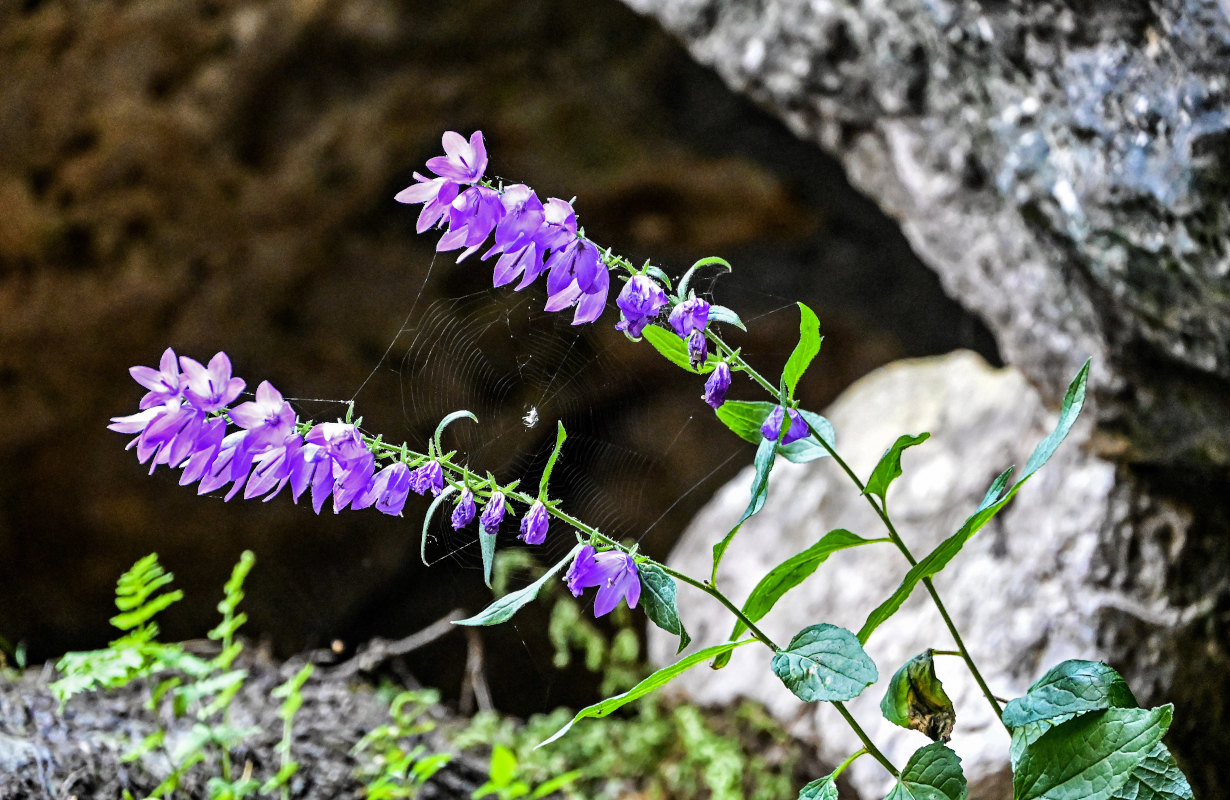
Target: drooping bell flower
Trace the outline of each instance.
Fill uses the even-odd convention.
[[[569,589],[574,597],[580,597],[583,589],[592,586],[598,587],[594,610],[595,616],[600,617],[612,611],[621,599],[625,599],[629,608],[635,608],[640,596],[641,586],[635,560],[622,551],[614,550],[597,553],[592,546],[586,545],[579,551],[565,577]]]
[[[669,315],[668,320],[679,337],[686,339],[694,331],[705,331],[710,311],[710,303],[700,298],[693,297],[681,302],[673,308]]]
[[[692,368],[698,370],[704,363],[708,356],[708,350],[707,339],[702,330],[696,329],[691,332],[687,338],[687,343],[689,358],[689,362]]]
[[[356,509],[366,508],[374,504],[380,512],[393,516],[400,515],[407,500],[411,482],[411,472],[405,463],[398,461],[383,468],[372,478],[366,488],[351,504],[351,508]]]
[[[519,536],[525,543],[532,545],[542,544],[545,540],[548,528],[549,515],[544,504],[539,500],[534,503],[523,518],[519,528],[521,532]]]
[[[473,519],[476,513],[476,506],[473,493],[468,486],[463,489],[459,499],[451,515],[451,523],[454,530],[459,530],[469,524]]]
[[[657,315],[661,307],[669,301],[666,294],[656,282],[644,275],[634,275],[625,285],[615,301],[621,312],[622,318],[616,325],[616,329],[626,332],[630,337],[640,337],[644,329]]]
[[[780,444],[786,445],[805,437],[810,433],[810,429],[797,410],[789,409],[790,426],[780,441]],[[761,430],[763,436],[768,439],[777,441],[782,429],[785,413],[785,409],[779,404],[770,413],[762,425]]]
[[[399,192],[394,198],[397,202],[407,204],[424,204],[416,223],[416,232],[421,234],[439,222],[447,213],[452,203],[456,199],[460,188],[457,182],[441,177],[429,179],[416,171],[413,175],[417,182]]]
[[[496,491],[492,495],[485,506],[480,518],[480,527],[485,534],[495,534],[505,514],[505,498],[502,492]]]
[[[439,495],[443,489],[443,474],[441,465],[436,461],[432,460],[427,462],[412,472],[409,479],[409,489],[422,496],[430,490],[433,495]]]
[[[717,364],[707,380],[704,387],[703,400],[715,410],[723,404],[725,396],[731,382],[731,371],[727,362],[723,361]]]
[[[480,248],[496,227],[505,211],[497,191],[485,186],[473,186],[457,197],[449,207],[449,230],[443,234],[437,244],[436,252],[444,252],[461,248],[466,248],[457,258],[458,263]]]

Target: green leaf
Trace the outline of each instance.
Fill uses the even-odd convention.
[[[771,411],[776,407],[776,403],[760,401],[755,402],[727,400],[716,411],[717,418],[739,437],[754,444],[758,444],[765,439],[760,428]]]
[[[730,324],[746,332],[747,328],[738,315],[731,309],[727,307],[719,305],[711,305],[708,317],[708,323],[723,323]]]
[[[1133,770],[1127,782],[1111,796],[1111,800],[1194,800],[1194,795],[1186,778],[1167,747],[1159,742],[1140,764]]]
[[[878,679],[878,670],[851,631],[825,623],[807,627],[794,636],[786,649],[778,651],[772,658],[771,669],[794,694],[805,702],[824,701],[845,701],[858,696],[867,687]]]
[[[1021,757],[1014,775],[1014,800],[1109,800],[1126,785],[1138,767],[1146,761],[1169,727],[1172,717],[1172,707],[1168,705],[1150,710],[1114,708],[1087,713],[1052,727],[1027,748]]]
[[[930,433],[925,432],[916,436],[906,435],[900,436],[878,462],[867,482],[866,487],[863,493],[879,496],[883,503],[890,484],[902,474],[901,459],[902,452],[908,448],[922,443],[930,437]]]
[[[604,717],[621,707],[659,688],[681,673],[722,653],[759,640],[749,638],[738,642],[730,642],[704,649],[688,656],[675,663],[653,673],[625,693],[606,699],[581,710],[565,725],[553,735],[538,745],[539,748],[557,740],[579,721],[587,717],[598,718]]]
[[[1017,728],[1032,723],[1064,716],[1111,708],[1135,708],[1138,704],[1125,681],[1114,669],[1100,662],[1069,660],[1056,665],[1031,686],[1026,695],[1011,701],[1004,708],[1002,718],[1006,726]]]
[[[692,370],[688,353],[686,341],[672,331],[656,325],[649,325],[643,330],[642,335],[654,348],[668,360],[689,372],[702,374],[710,372],[717,365],[718,359],[715,353],[710,353],[704,363],[696,371]]]
[[[556,443],[545,467],[540,482],[539,499],[544,499],[547,495],[548,483],[552,472],[559,456],[562,446],[566,439],[566,432],[564,427],[562,421],[557,421],[557,436]]]
[[[882,713],[887,720],[902,727],[922,732],[934,741],[949,741],[955,722],[955,710],[934,670],[933,650],[929,649],[909,660],[894,674],[881,704]]]
[[[754,462],[755,471],[751,487],[749,504],[736,524],[713,548],[713,566],[711,578],[715,583],[718,568],[726,550],[744,522],[762,509],[767,499],[769,475],[774,463],[775,444],[770,440],[761,437]]]
[[[838,800],[838,791],[832,775],[827,777],[812,781],[802,788],[798,796],[798,800]]]
[[[155,615],[169,606],[183,598],[183,590],[175,590],[152,598],[133,610],[116,615],[109,620],[110,624],[121,630],[129,630],[149,621]]]
[[[489,770],[489,776],[492,783],[498,786],[508,786],[514,781],[518,761],[516,756],[511,749],[503,745],[495,744],[492,751]]]
[[[1036,447],[1026,465],[1023,479],[1033,474],[1048,461],[1065,438],[1082,410],[1086,392],[1086,387],[1091,360],[1087,360],[1067,389],[1055,429]]]
[[[820,350],[822,338],[819,333],[819,321],[813,311],[803,303],[799,301],[800,316],[799,341],[786,363],[782,375],[782,382],[785,386],[788,397],[793,402],[795,389],[799,380]]]
[[[967,784],[960,765],[960,759],[955,753],[941,742],[935,742],[916,751],[911,757],[893,789],[884,800],[965,800],[967,793]]]
[[[443,432],[448,425],[457,420],[462,418],[466,418],[478,424],[478,418],[471,412],[467,410],[459,410],[446,415],[440,422],[434,432],[433,439],[437,449],[437,453],[442,453],[441,439]]]
[[[477,626],[495,625],[508,620],[523,606],[535,599],[542,586],[569,563],[582,546],[579,542],[566,556],[547,571],[537,580],[528,586],[499,598],[477,615],[454,623],[458,625]]]
[[[643,562],[637,566],[642,587],[646,590],[642,593],[641,599],[645,613],[653,623],[663,630],[680,637],[677,653],[682,651],[692,640],[680,620],[677,603],[677,588],[673,579],[657,565],[651,562]]]
[[[763,618],[785,594],[808,578],[833,553],[844,549],[887,540],[868,540],[843,529],[836,529],[828,533],[820,540],[805,550],[790,557],[769,571],[753,590],[742,608],[743,613],[754,623]],[[735,625],[728,639],[737,639],[747,628],[740,619]],[[714,668],[722,668],[729,660],[729,655],[715,660]]]
[[[654,266],[648,266],[645,270],[645,274],[661,283],[669,292],[672,288],[672,284],[670,278],[661,268]]]
[[[424,517],[421,531],[420,556],[422,561],[425,566],[430,566],[426,557],[427,542],[430,525],[438,509],[455,490],[452,485],[445,487],[441,494],[437,495],[429,507]]]
[[[1020,480],[1004,493],[1011,470],[1001,473],[992,484],[976,511],[963,523],[962,527],[911,568],[896,591],[869,615],[859,633],[859,639],[865,643],[876,628],[895,613],[909,596],[919,582],[940,572],[978,531],[1009,503],[1019,489],[1046,463],[1070,430],[1083,405],[1089,366],[1088,360],[1069,386],[1055,429],[1035,449]]]
[[[478,536],[483,567],[484,582],[490,589],[492,585],[492,573],[498,533],[488,531],[480,522],[479,536]]]
[[[712,265],[720,267],[726,272],[731,272],[732,268],[729,262],[719,257],[706,257],[695,262],[685,273],[680,280],[678,288],[678,296],[685,299],[694,274],[697,270],[703,267]]]

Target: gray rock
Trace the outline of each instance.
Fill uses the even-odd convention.
[[[1147,537],[1142,495],[1124,493],[1114,465],[1089,450],[1091,419],[1086,415],[1052,459],[934,581],[993,691],[1000,697],[1017,697],[1049,667],[1067,658],[1106,659],[1122,668],[1143,701],[1175,689],[1173,639],[1189,624],[1208,617],[1214,593],[1181,608],[1166,600],[1166,567],[1182,544],[1191,520],[1168,510],[1162,536]],[[897,362],[858,381],[828,409],[841,452],[855,473],[865,478],[897,435],[929,431],[933,438],[905,452],[904,473],[889,491],[889,509],[904,539],[918,559],[960,527],[998,473],[1011,464],[1022,465],[1056,421],[1027,381],[1016,369],[991,369],[975,354],[960,352],[942,358]],[[720,566],[719,586],[740,603],[769,569],[839,526],[871,539],[884,536],[883,526],[833,460],[804,465],[776,464],[765,510],[745,523]],[[827,621],[857,631],[870,611],[894,591],[909,565],[887,542],[836,553],[806,582],[785,597],[763,623],[763,630],[781,646],[805,626]],[[801,735],[814,737],[823,758],[836,764],[861,745],[830,705],[803,706],[769,671],[768,650],[744,648],[723,671],[692,670],[677,685],[700,703],[725,703],[742,694],[762,701]],[[951,649],[955,646],[921,586],[896,616],[877,629],[867,646],[882,679],[848,707],[898,766],[929,739],[883,721],[878,708],[889,677],[905,660],[929,647]],[[976,797],[1004,797],[1008,737],[958,658],[940,657],[937,667],[958,712],[953,742]],[[693,575],[709,574],[713,542],[737,519],[747,501],[750,468],[720,491],[691,525],[670,558],[671,566]],[[726,638],[732,621],[728,611],[685,585],[680,596],[686,625],[701,648]],[[883,797],[888,776],[869,758],[854,763],[852,779],[864,797]],[[674,661],[674,641],[655,629],[650,636],[650,653],[658,664]],[[1121,543],[1126,530],[1146,551],[1130,558]]]
[[[816,142],[842,160],[853,182],[898,219],[911,244],[957,299],[986,318],[1008,363],[1017,364],[1052,401],[1087,355],[1097,357],[1094,384],[1106,397],[1101,407],[1105,426],[1125,435],[1116,446],[1151,463],[1230,464],[1230,407],[1225,400],[1230,372],[1230,258],[1223,233],[1227,219],[1224,155],[1230,129],[1226,74],[1230,73],[1230,21],[1225,3],[1179,0],[1150,3],[979,3],[972,0],[868,0],[859,3],[756,0],[624,0],[660,21],[731,85],[769,107],[801,137]]]

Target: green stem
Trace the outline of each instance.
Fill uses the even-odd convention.
[[[829,776],[833,781],[854,761],[862,755],[868,754],[869,750],[865,747],[849,755]]]
[[[829,442],[812,432],[812,436],[827,452],[865,498],[884,525],[893,543],[913,568],[918,562],[897,531],[884,506],[877,502],[874,496],[867,493],[865,484]],[[922,581],[934,603],[959,650],[960,654],[988,702],[1002,723],[1002,708],[989,687],[965,645],[959,632],[930,578],[926,577]],[[776,398],[777,390],[770,382],[753,369],[740,357],[716,334],[710,333],[710,337],[727,356],[740,364],[751,378]]]
[[[899,777],[900,773],[887,758],[871,741],[869,737],[843,703],[834,701],[833,704],[859,738],[866,752],[873,756],[894,778]],[[846,763],[853,760],[853,755]]]

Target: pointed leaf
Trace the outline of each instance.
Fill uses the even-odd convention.
[[[760,401],[755,402],[727,400],[716,411],[716,417],[733,432],[745,440],[757,445],[764,440],[761,428],[769,414],[776,407],[776,403]]]
[[[894,674],[881,704],[882,713],[887,720],[902,727],[922,732],[934,741],[949,741],[955,722],[955,710],[934,669],[933,651],[929,649],[909,660]]]
[[[721,268],[726,272],[731,272],[732,268],[729,262],[719,257],[706,257],[695,262],[685,273],[681,278],[679,283],[678,294],[680,298],[685,298],[695,273],[699,269],[703,267],[713,265]]]
[[[832,553],[849,548],[872,543],[888,541],[884,539],[869,540],[843,529],[836,529],[826,534],[822,539],[803,551],[788,558],[768,572],[755,587],[744,604],[742,611],[753,623],[763,618],[785,594],[808,578]],[[733,640],[739,637],[747,628],[742,621],[737,621],[729,638]]]
[[[893,789],[884,800],[965,800],[967,793],[967,784],[960,765],[960,758],[940,741],[921,748],[912,755]]]
[[[673,579],[655,563],[643,562],[637,566],[639,575],[644,591],[640,597],[646,614],[653,623],[663,630],[680,637],[677,653],[682,651],[692,640],[680,620],[677,603],[677,588]]]
[[[582,719],[589,717],[600,718],[608,715],[615,710],[659,688],[681,673],[721,653],[759,640],[753,639],[746,639],[738,642],[730,642],[701,650],[675,663],[653,673],[628,691],[582,709],[565,725],[557,732],[536,747],[542,747],[560,738],[575,724]]]
[[[843,701],[855,698],[878,678],[877,668],[851,631],[825,623],[806,627],[794,637],[787,648],[776,653],[771,662],[772,670],[794,694],[805,702],[824,701]]]
[[[865,643],[877,627],[896,612],[912,592],[919,582],[940,572],[960,551],[968,540],[1008,504],[1015,494],[1039,468],[1045,464],[1070,430],[1083,405],[1089,366],[1088,360],[1069,387],[1055,429],[1035,449],[1020,480],[1005,493],[1003,491],[1012,470],[1007,470],[994,481],[976,511],[967,519],[959,530],[939,545],[911,569],[895,592],[869,615],[859,633],[860,640]]]
[[[458,625],[477,626],[484,626],[502,623],[512,617],[521,607],[535,599],[542,586],[567,565],[583,546],[578,543],[566,556],[547,571],[537,580],[528,586],[499,598],[477,615],[454,623]]]
[[[498,532],[490,532],[480,523],[479,537],[480,551],[483,565],[484,581],[487,586],[491,588],[492,575]]]
[[[885,453],[877,464],[867,482],[864,494],[878,495],[883,503],[890,484],[902,474],[901,459],[902,452],[908,448],[922,443],[930,437],[930,433],[925,432],[916,436],[902,435],[896,441]]]
[[[1172,717],[1172,707],[1168,705],[1150,710],[1115,708],[1084,714],[1053,727],[1037,739],[1023,754],[1014,775],[1014,799],[1019,800],[1109,800],[1126,785],[1137,768],[1146,761],[1169,727]]]
[[[821,342],[818,319],[812,310],[799,301],[800,316],[799,341],[783,368],[782,379],[789,399],[793,401],[795,388],[802,375],[820,350]]]
[[[557,421],[557,436],[556,443],[545,467],[540,482],[539,499],[543,499],[547,496],[547,492],[549,480],[560,453],[562,446],[566,439],[566,432],[562,421]]]
[[[420,549],[420,556],[422,561],[425,566],[430,566],[427,560],[426,555],[428,533],[430,525],[437,511],[450,495],[456,490],[452,485],[445,487],[441,494],[437,495],[429,507],[425,515],[422,526]]]
[[[1114,669],[1100,662],[1069,660],[1058,664],[1031,686],[1026,695],[1011,701],[1004,707],[1002,719],[1009,728],[1017,728],[1032,723],[1070,715],[1111,708],[1134,708],[1138,705],[1125,681]]]
[[[754,463],[755,470],[750,492],[751,496],[749,504],[736,524],[724,538],[713,546],[713,559],[712,580],[716,581],[716,575],[724,553],[744,522],[762,509],[767,498],[769,475],[774,463],[775,443],[761,436]]]
[[[738,315],[731,309],[727,307],[715,304],[710,306],[708,317],[708,323],[723,323],[730,324],[746,332],[747,328]]]

